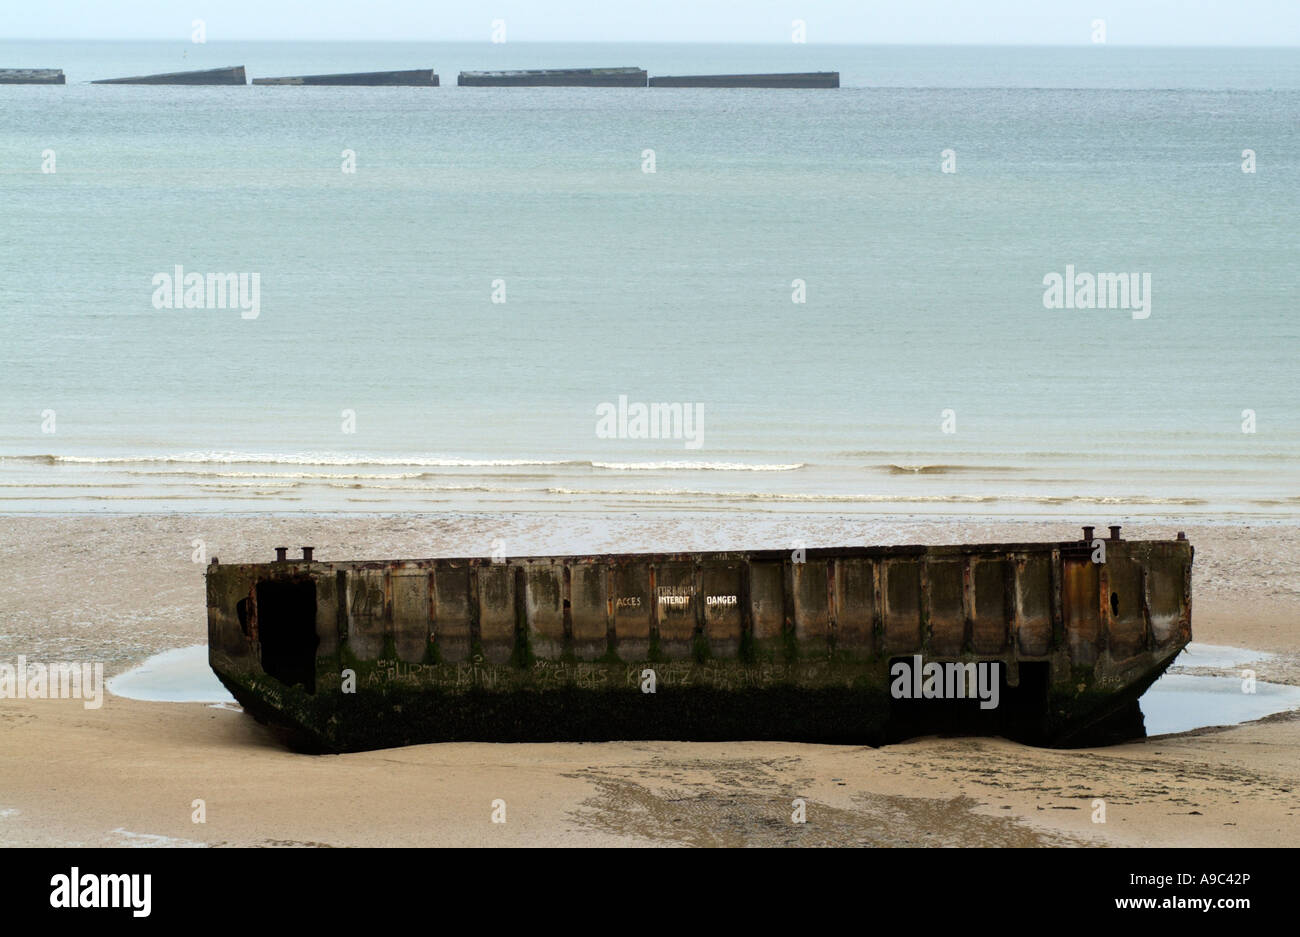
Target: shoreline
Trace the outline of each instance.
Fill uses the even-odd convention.
[[[966,515],[949,517],[833,514],[758,516],[722,512],[548,513],[515,511],[466,514],[262,514],[0,515],[0,565],[8,574],[0,590],[0,657],[65,658],[72,652],[104,661],[107,675],[118,673],[160,651],[206,641],[203,574],[210,556],[227,563],[271,560],[274,546],[312,544],[320,560],[489,556],[499,543],[506,556],[788,548],[798,539],[810,547],[860,544],[985,543],[1071,539],[1083,523],[1121,523],[1125,539],[1171,538],[1183,530],[1197,551],[1193,567],[1193,640],[1284,653],[1300,650],[1300,638],[1288,629],[1300,620],[1300,524],[1199,524],[1193,520],[1095,515],[1070,518],[995,520]]]
[[[1123,525],[1184,523],[1191,526],[1212,527],[1237,527],[1242,519],[1258,519],[1269,526],[1300,526],[1300,515],[1259,515],[1137,514],[1105,515],[1101,504],[1096,511],[1075,514],[1025,513],[994,514],[902,512],[832,510],[802,512],[815,517],[838,517],[848,520],[909,521],[921,524],[966,524],[975,523],[1008,525],[1046,523],[1067,525],[1098,524],[1098,516],[1102,515]],[[542,519],[553,512],[553,508],[540,509],[520,506],[515,508],[435,510],[412,511],[399,509],[315,510],[218,510],[209,512],[159,511],[0,511],[0,522],[11,519],[114,518],[207,518],[216,517],[276,519],[373,519],[418,517],[443,520],[460,517],[489,517]],[[614,513],[630,516],[640,515],[709,514],[732,517],[739,509],[721,508],[713,504],[694,507],[688,504],[628,508]],[[577,513],[604,517],[612,512],[587,505],[575,505],[567,514]],[[792,510],[781,514],[801,514],[792,504]]]

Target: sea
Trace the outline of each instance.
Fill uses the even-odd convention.
[[[0,67],[63,67],[67,86],[0,85],[0,513],[694,511],[1122,517],[1137,515],[1294,522],[1300,513],[1300,49],[511,43],[3,42]],[[838,90],[456,87],[461,69],[640,66],[655,74],[838,70]],[[94,79],[244,64],[250,77],[433,67],[441,88],[96,86]]]

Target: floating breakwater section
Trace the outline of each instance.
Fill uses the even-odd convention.
[[[462,71],[458,77],[458,86],[550,86],[607,87],[646,87],[649,76],[644,69],[633,67],[608,68],[538,69],[530,70],[480,71]]]
[[[839,88],[839,72],[730,74],[677,76],[649,76],[646,70],[638,67],[612,67],[474,71],[461,71],[456,85],[470,87],[621,87],[794,89]],[[432,68],[384,71],[254,78],[252,84],[262,86],[390,86],[440,87],[440,79]],[[93,80],[92,84],[146,85],[248,85],[244,65],[221,68]],[[62,69],[12,69],[0,69],[0,84],[67,84]]]
[[[436,87],[440,84],[438,74],[432,69],[416,69],[411,70],[277,77],[273,78],[255,78],[251,83],[255,85],[301,85],[324,86],[401,86]]]
[[[237,66],[212,69],[110,79],[102,79],[91,82],[97,84],[166,85],[243,85],[247,84],[244,66]]]
[[[66,78],[62,69],[46,68],[5,68],[0,70],[0,84],[66,84]]]
[[[654,76],[649,78],[649,87],[687,88],[838,88],[840,84],[839,72],[815,72],[811,73],[785,73],[673,76]]]
[[[553,69],[502,71],[463,71],[458,78],[458,86],[600,86],[625,87],[730,88],[839,88],[839,72],[730,74],[679,76],[651,76],[642,68],[607,68],[603,69]]]

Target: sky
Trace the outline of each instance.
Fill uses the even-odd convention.
[[[807,43],[1075,45],[1092,43],[1093,21],[1104,19],[1107,45],[1300,45],[1300,0],[461,0],[452,3],[441,0],[0,0],[0,39],[189,39],[193,20],[203,19],[208,41],[254,39],[460,41],[490,41],[494,20],[504,21],[506,41],[791,42],[794,20],[804,22]]]

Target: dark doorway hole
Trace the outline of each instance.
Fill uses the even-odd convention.
[[[1018,685],[1009,689],[1004,705],[1005,731],[1010,738],[1031,744],[1044,744],[1047,740],[1048,699],[1051,682],[1051,666],[1049,661],[1022,661],[1018,663]]]
[[[996,667],[999,696],[997,707],[983,710],[978,699],[910,699],[893,697],[892,680],[889,704],[889,725],[885,733],[886,741],[895,741],[924,734],[1000,734],[1017,741],[1036,745],[1047,744],[1049,735],[1048,704],[1051,682],[1051,665],[1048,661],[1018,661],[1018,683],[1014,686],[1009,685],[1006,661],[983,661]],[[891,659],[890,674],[894,674],[893,665],[901,660],[910,665],[911,658]]]
[[[1019,661],[1018,666],[1019,685],[1008,690],[1009,711],[1012,717],[1022,722],[1026,721],[1032,722],[1042,718],[1047,709],[1051,677],[1051,662],[1041,661]]]
[[[1110,604],[1113,617],[1118,617],[1119,613],[1119,598],[1117,592],[1112,592],[1110,598]]]
[[[236,609],[238,618],[239,626],[245,638],[250,637],[250,628],[248,612],[249,601],[248,597],[240,600],[236,603]]]
[[[256,590],[258,631],[261,647],[261,664],[264,672],[288,686],[301,683],[309,694],[315,691],[315,659],[319,639],[316,633],[316,594],[314,582],[308,581],[268,581],[258,583]]]

